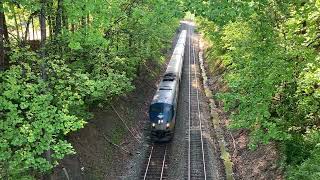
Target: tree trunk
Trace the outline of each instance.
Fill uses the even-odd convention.
[[[34,18],[32,16],[32,30],[33,36],[32,40],[35,40],[36,39],[35,34],[34,22]]]
[[[45,9],[44,10],[45,6],[45,0],[42,0],[42,6],[41,8],[39,17],[40,29],[41,33],[40,31],[41,36],[40,41],[40,47],[41,49],[44,49],[46,38],[46,24]],[[41,56],[42,54],[43,58],[45,55],[44,50],[42,50]]]
[[[41,0],[41,6],[39,18],[40,28],[41,33],[40,48],[40,56],[41,56],[43,61],[41,65],[41,72],[42,78],[45,82],[47,80],[46,67],[46,63],[44,59],[44,58],[46,55],[45,49],[46,35],[46,30],[47,32],[46,25],[46,13],[45,9],[46,5],[46,0]],[[46,159],[50,164],[52,163],[51,154],[52,154],[50,149],[46,151],[44,155]],[[51,180],[52,179],[51,172],[49,172],[45,175],[45,179],[47,180]]]
[[[55,16],[54,9],[55,11],[54,6],[54,1],[47,1],[47,14],[49,29],[48,28],[49,32],[49,38],[52,39],[53,39],[55,32],[55,20],[56,22]]]
[[[46,0],[41,0],[41,8],[39,16],[40,32],[40,55],[43,59],[44,58],[46,54],[45,50],[46,34],[47,29],[46,28],[46,13],[45,15]],[[45,69],[45,62],[43,62],[41,67],[42,79],[46,80],[47,79]]]
[[[49,30],[48,28],[49,34],[49,38],[51,38],[53,34],[53,27],[52,16],[48,15],[48,24]]]
[[[20,35],[18,23],[17,18],[16,11],[15,13],[14,7],[11,7],[11,10],[13,14],[15,25],[17,35],[17,39],[21,40],[20,39]]]
[[[58,0],[58,4],[56,18],[55,33],[55,37],[56,37],[60,34],[62,26],[62,12],[63,4],[63,0]]]
[[[3,20],[3,29],[4,27],[3,31],[4,35],[4,39],[6,42],[6,44],[9,44],[10,43],[9,38],[9,34],[6,22],[5,14],[3,12],[3,18],[2,16]]]
[[[1,0],[0,3],[0,71],[4,70],[5,68],[5,61],[4,57],[5,59],[4,42],[4,21],[2,20],[4,20],[3,16],[4,18],[3,4]]]
[[[29,26],[33,17],[33,14],[31,14],[28,19],[27,21],[24,37],[24,42],[26,42],[28,38],[28,34],[30,38],[29,31]]]
[[[90,14],[88,14],[87,17],[87,24],[89,27],[90,23]]]
[[[36,11],[31,14],[30,15],[28,18],[25,31],[24,41],[27,41],[28,38],[30,41],[30,30],[29,32],[30,23],[32,23],[33,35],[33,41],[34,39],[34,22],[33,20],[34,16],[35,16],[40,12]]]
[[[86,21],[86,17],[84,14],[81,18],[81,26],[82,28],[86,28],[86,23],[87,25]],[[85,10],[85,5],[82,9],[82,14],[83,14]]]
[[[18,13],[18,18],[20,23],[19,27],[20,27],[19,31],[21,32],[21,39],[25,38],[24,37],[23,25],[21,24],[23,23],[21,17],[20,13],[19,15]]]
[[[69,28],[69,26],[67,14],[65,7],[62,5],[62,21],[64,22],[62,22],[65,29],[68,30]]]

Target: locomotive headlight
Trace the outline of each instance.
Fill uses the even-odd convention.
[[[170,123],[167,123],[166,126],[168,129],[170,127]]]
[[[165,121],[161,120],[161,124],[162,123]]]
[[[155,123],[152,123],[152,127],[155,127]]]

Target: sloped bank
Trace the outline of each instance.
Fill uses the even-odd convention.
[[[201,71],[201,73],[203,81],[203,89],[204,87],[206,97],[209,99],[210,114],[212,122],[214,134],[217,139],[218,146],[220,153],[220,157],[223,161],[225,174],[225,179],[230,180],[234,179],[233,174],[232,167],[233,165],[231,161],[229,153],[226,148],[226,142],[223,134],[224,134],[223,130],[219,122],[219,116],[217,112],[217,108],[215,103],[216,103],[213,98],[213,94],[209,86],[208,85],[208,79],[209,81],[206,71],[207,73],[206,67],[205,69],[204,58],[203,60],[204,54],[203,39],[200,38],[199,47],[199,59]]]
[[[125,96],[120,97],[112,102],[112,105],[99,109],[93,109],[94,118],[88,122],[84,128],[70,135],[68,140],[71,142],[77,153],[78,154],[65,158],[55,170],[55,179],[67,179],[66,170],[70,179],[116,179],[126,174],[125,166],[127,161],[135,151],[139,145],[139,140],[141,136],[145,122],[147,118],[147,110],[149,101],[152,96],[156,86],[157,79],[156,74],[159,74],[161,66],[154,64],[147,67],[153,70],[157,70],[154,76],[150,76],[146,67],[134,83],[136,87],[134,91]],[[129,132],[126,126],[128,126],[131,132]]]
[[[226,178],[229,179],[266,179],[264,180],[273,179],[283,179],[283,172],[279,164],[279,154],[275,143],[271,143],[267,145],[259,145],[256,150],[249,150],[249,133],[246,129],[236,130],[232,130],[228,128],[230,120],[230,114],[224,111],[223,103],[214,96],[220,92],[224,92],[229,89],[223,80],[223,76],[225,72],[225,68],[220,60],[210,59],[211,57],[206,56],[206,52],[209,47],[205,40],[202,39],[203,44],[204,58],[203,64],[201,65],[204,70],[203,72],[207,72],[207,76],[203,74],[204,80],[204,84],[207,96],[210,98],[210,105],[212,118],[215,131],[218,139],[222,157],[226,170]]]

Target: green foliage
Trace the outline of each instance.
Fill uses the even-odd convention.
[[[320,138],[320,132],[318,128],[317,129],[309,130],[304,138],[309,144],[309,146],[312,145],[314,146],[306,149],[310,150],[304,154],[299,155],[298,158],[301,159],[301,157],[306,157],[300,163],[296,163],[288,168],[288,179],[301,179],[301,178],[309,180],[315,180],[320,178],[320,173],[319,175],[320,169],[319,170],[320,156],[320,150],[319,146]],[[307,151],[304,149],[302,149],[302,153],[303,152]],[[297,149],[297,150],[301,151],[301,148]],[[310,141],[314,141],[315,142],[310,142]],[[294,165],[297,164],[299,165]]]
[[[139,68],[148,60],[162,61],[161,51],[169,47],[171,39],[178,25],[178,21],[183,15],[180,2],[159,0],[134,1],[68,0],[62,0],[62,17],[58,16],[59,9],[57,0],[41,1],[45,4],[48,38],[40,56],[39,52],[32,51],[27,47],[21,47],[20,42],[15,42],[16,38],[11,39],[10,60],[11,65],[9,69],[0,73],[0,178],[19,179],[31,179],[40,173],[48,172],[62,159],[67,155],[75,153],[71,144],[65,140],[68,134],[83,127],[92,116],[89,112],[89,107],[101,103],[110,103],[113,97],[126,94],[133,89],[132,81],[139,72]],[[38,15],[42,3],[25,0],[20,2],[4,1],[4,7],[8,26],[11,31],[15,26],[14,15],[27,19],[32,13]],[[44,155],[51,150],[51,161]],[[57,27],[59,18],[63,21],[61,27]],[[60,33],[56,32],[56,28],[63,29]],[[38,21],[33,27],[38,28]],[[115,136],[118,141],[122,136]]]
[[[0,99],[1,123],[0,128],[1,136],[0,140],[1,144],[1,162],[8,162],[4,167],[8,173],[14,177],[27,170],[47,171],[53,166],[41,155],[49,149],[53,151],[52,157],[54,164],[65,155],[74,153],[73,149],[70,144],[60,138],[72,131],[82,128],[85,122],[74,114],[70,113],[70,107],[75,106],[82,106],[84,103],[81,96],[83,93],[71,87],[79,88],[72,84],[76,82],[81,83],[81,79],[75,79],[71,81],[74,77],[70,74],[65,66],[60,66],[55,73],[55,77],[51,76],[50,81],[44,81],[39,74],[40,64],[37,64],[37,54],[28,52],[18,51],[12,55],[13,60],[20,63],[11,67],[11,68],[0,75],[1,88],[0,89],[1,94]],[[53,60],[48,67],[48,73],[50,73],[55,64]],[[57,81],[51,81],[54,77]]]
[[[319,63],[316,64],[318,65],[312,64],[308,64],[306,68],[302,71],[299,78],[297,82],[297,91],[296,95],[298,100],[298,107],[297,107],[300,113],[304,115],[304,119],[311,125],[316,124],[319,122],[320,118],[320,87],[319,89],[320,83],[320,72]]]
[[[319,179],[319,169],[317,165],[319,161],[319,117],[319,81],[320,83],[318,50],[319,44],[319,36],[320,6],[319,1],[277,1],[273,0],[257,1],[221,1],[187,1],[188,8],[201,18],[197,19],[204,36],[213,44],[208,51],[207,56],[211,69],[216,71],[223,67],[223,78],[229,89],[218,93],[217,97],[222,100],[227,111],[231,112],[232,116],[231,127],[249,129],[251,133],[251,147],[255,148],[260,143],[268,143],[275,140],[281,145],[288,168],[287,179],[305,178],[310,179]]]

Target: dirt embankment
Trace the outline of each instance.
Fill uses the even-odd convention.
[[[272,179],[274,180],[283,179],[283,173],[279,165],[279,154],[276,147],[276,143],[271,143],[267,145],[259,145],[256,150],[249,150],[249,132],[243,129],[239,130],[232,130],[228,128],[230,121],[230,114],[224,111],[222,102],[215,98],[215,95],[219,92],[224,92],[228,90],[227,86],[223,80],[223,76],[225,72],[225,68],[220,60],[216,59],[210,59],[205,55],[204,65],[207,73],[208,79],[208,85],[213,94],[215,107],[214,110],[218,117],[218,125],[221,130],[222,128],[222,134],[224,137],[226,148],[230,155],[233,166],[233,178],[237,180],[263,179],[268,180]],[[205,52],[209,48],[207,44],[205,44],[204,48]]]

